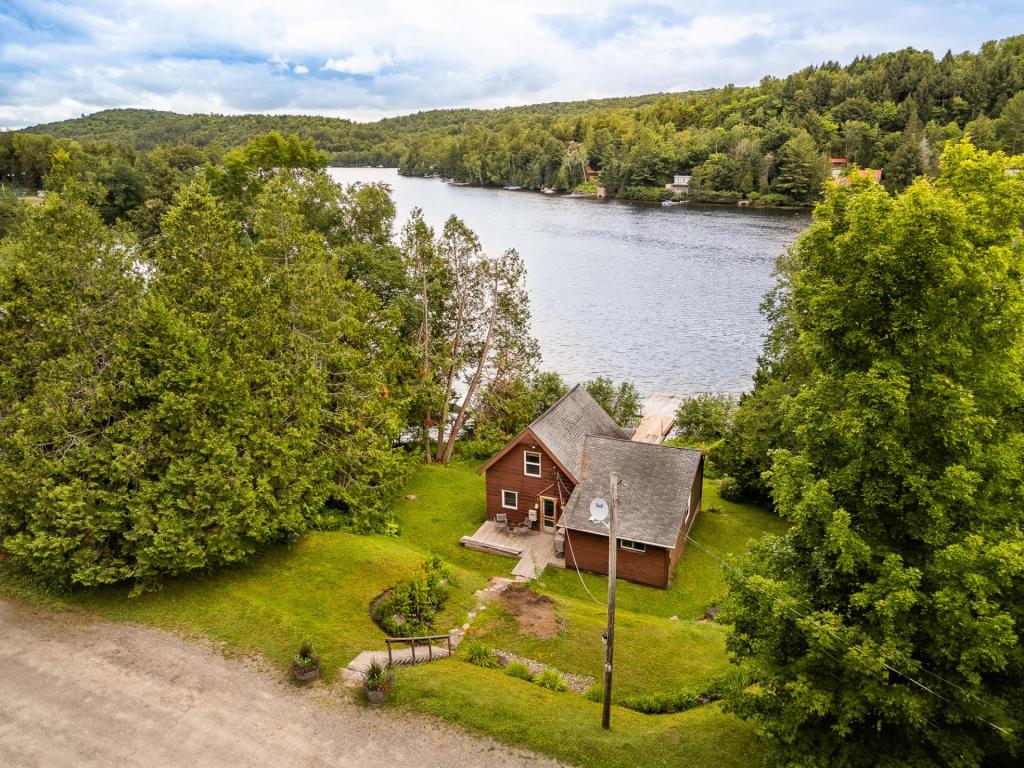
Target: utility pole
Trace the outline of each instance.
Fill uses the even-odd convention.
[[[618,474],[613,471],[610,475],[611,490],[609,518],[608,592],[607,609],[608,607],[606,637],[606,659],[604,671],[604,691],[602,721],[602,729],[610,729],[610,715],[615,613],[617,540],[616,535],[616,523],[618,507]]]

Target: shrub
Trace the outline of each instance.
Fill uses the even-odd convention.
[[[564,691],[568,690],[568,685],[562,675],[556,670],[551,668],[547,668],[536,678],[535,682],[542,687],[554,691]]]
[[[776,193],[766,193],[755,196],[756,192],[749,195],[752,205],[756,207],[792,207],[798,204],[792,198],[787,195]]]
[[[511,662],[506,668],[506,674],[515,678],[532,682],[533,678],[532,674],[528,666],[521,662]]]
[[[691,182],[690,193],[690,198],[696,202],[725,203],[737,203],[742,197],[742,193],[735,191],[723,191],[694,187]]]
[[[724,698],[731,693],[738,693],[756,682],[754,675],[744,668],[734,668],[711,679],[705,686],[701,694],[702,698],[707,701],[716,701]]]
[[[434,621],[437,613],[448,599],[450,585],[455,582],[451,569],[436,556],[431,555],[409,581],[401,583],[392,588],[390,596],[378,602],[374,608],[373,617],[386,633],[399,636],[411,636],[430,632],[434,627]]]
[[[489,668],[495,668],[500,666],[500,661],[493,651],[485,645],[482,641],[476,640],[467,644],[465,655],[465,660],[480,667]]]
[[[725,463],[723,454],[724,440],[720,439],[706,446],[704,450],[706,458],[704,476],[709,479],[719,479],[723,476]]]
[[[293,663],[294,667],[304,672],[316,668],[319,664],[319,658],[316,654],[313,646],[311,642],[307,640],[302,642],[297,653],[293,659]]]
[[[618,198],[638,201],[653,202],[670,199],[673,193],[663,187],[637,186],[629,186],[620,190],[618,194]]]
[[[622,706],[646,714],[664,714],[683,711],[697,706],[700,702],[700,694],[696,691],[684,688],[670,693],[651,693],[632,696],[621,701]]]
[[[731,426],[738,402],[734,396],[723,394],[713,394],[705,393],[684,400],[676,411],[675,424],[681,435],[691,439],[704,440],[718,440],[724,437]]]
[[[583,694],[588,701],[599,703],[603,702],[604,690],[602,684],[593,684]]]
[[[743,501],[744,496],[742,487],[732,476],[724,476],[719,483],[719,496],[724,500],[734,502],[738,502]]]

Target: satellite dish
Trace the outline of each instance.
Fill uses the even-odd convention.
[[[607,518],[609,513],[608,506],[604,499],[600,498],[594,498],[589,507],[590,513],[590,522],[599,523],[603,523]]]

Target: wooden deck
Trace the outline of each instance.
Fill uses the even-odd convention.
[[[642,404],[642,418],[632,437],[632,441],[658,444],[666,439],[674,426],[675,413],[686,397],[667,393],[654,393],[644,400]]]
[[[555,556],[553,535],[530,530],[516,535],[492,521],[485,521],[475,533],[461,538],[460,543],[469,548],[519,559],[511,571],[514,576],[530,579],[536,579],[548,564],[564,568],[564,560]]]

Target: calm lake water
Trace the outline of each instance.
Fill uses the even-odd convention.
[[[414,206],[422,207],[426,221],[438,229],[453,212],[477,232],[485,249],[493,254],[510,247],[519,250],[527,266],[533,329],[541,345],[544,369],[559,371],[571,384],[601,375],[633,381],[643,395],[657,390],[690,395],[699,392],[739,392],[749,389],[766,325],[758,310],[762,297],[773,284],[773,261],[810,222],[808,214],[691,206],[663,207],[470,187],[454,187],[438,180],[401,177],[393,169],[331,168],[331,176],[340,183],[383,181],[391,185],[399,212],[399,227]]]

